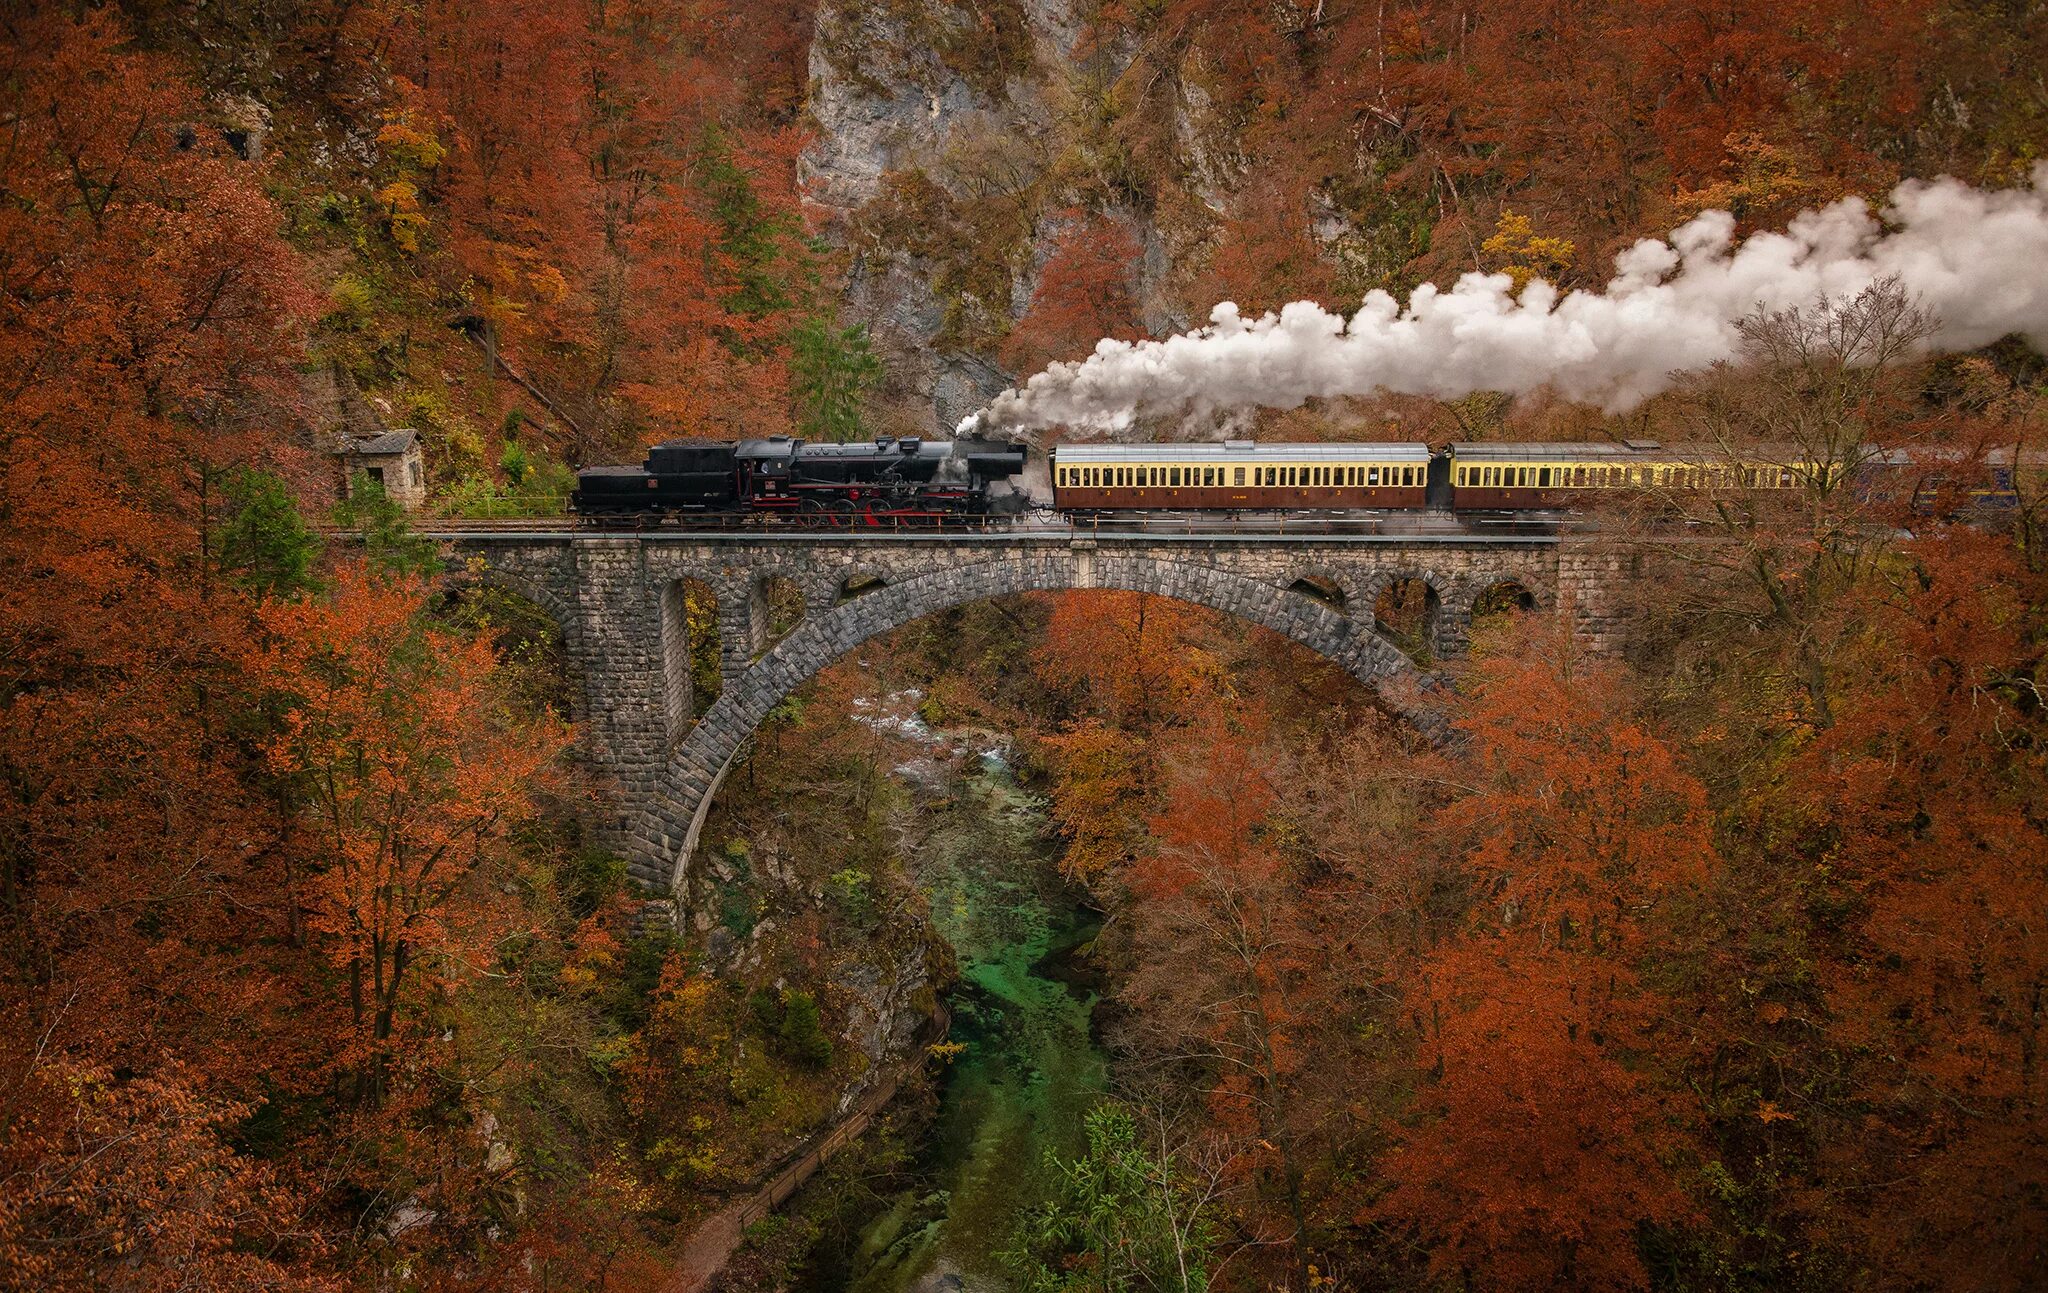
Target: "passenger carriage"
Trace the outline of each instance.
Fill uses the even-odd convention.
[[[1424,507],[1432,457],[1424,444],[1266,444],[1231,439],[1220,444],[1061,444],[1050,451],[1055,509],[1066,513],[1096,513],[1147,510],[1263,511],[1276,510],[1418,509]]]
[[[1715,448],[1662,445],[1653,441],[1632,440],[1619,443],[1460,443],[1449,448],[1454,506],[1460,510],[1569,510],[1628,492],[1642,494],[1660,491],[1775,491],[1802,488],[1816,471],[1811,464],[1757,450],[1738,460]]]

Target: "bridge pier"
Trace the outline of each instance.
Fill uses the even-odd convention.
[[[586,685],[584,757],[614,792],[598,823],[597,837],[608,847],[631,849],[628,835],[639,804],[659,791],[676,715],[688,715],[690,700],[686,645],[680,670],[670,668],[678,633],[687,642],[679,588],[671,601],[648,580],[645,546],[633,537],[578,537],[570,541],[574,584],[568,591],[578,620],[567,637]]]

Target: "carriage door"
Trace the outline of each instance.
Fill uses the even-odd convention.
[[[1428,510],[1449,511],[1452,505],[1451,462],[1449,453],[1440,453],[1432,456],[1427,466],[1426,481],[1425,506]]]

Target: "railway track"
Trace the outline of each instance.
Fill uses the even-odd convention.
[[[1270,538],[1346,537],[1457,542],[1503,539],[1545,539],[1556,535],[1573,518],[1479,517],[1432,513],[1393,513],[1342,515],[1267,515],[1239,517],[1194,513],[1150,513],[1071,520],[1040,513],[1020,518],[988,518],[833,526],[806,525],[756,517],[696,517],[654,522],[605,517],[421,518],[413,522],[418,533],[437,538],[508,536],[634,535],[667,539],[741,537],[846,541],[980,537],[1057,538],[1120,537],[1247,537]],[[327,526],[323,532],[341,536],[351,531]]]

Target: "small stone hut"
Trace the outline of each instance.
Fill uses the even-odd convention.
[[[408,510],[415,509],[427,500],[427,487],[423,456],[418,435],[412,428],[402,428],[375,435],[346,438],[333,452],[342,467],[344,495],[351,491],[358,472],[378,482],[392,499]]]

